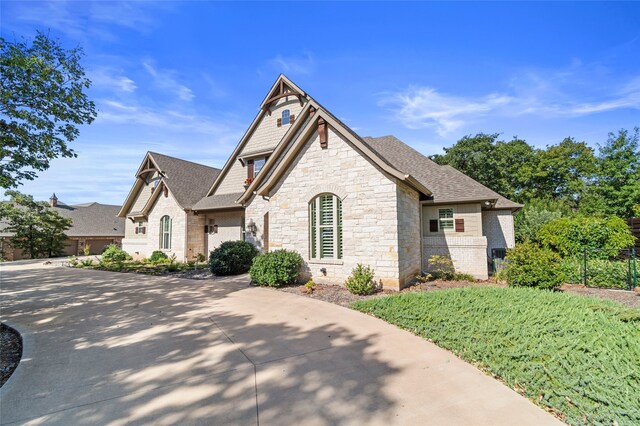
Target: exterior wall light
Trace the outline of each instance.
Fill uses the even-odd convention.
[[[248,229],[254,237],[255,236],[256,236],[257,231],[257,227],[253,219],[249,219],[249,221],[247,224]]]

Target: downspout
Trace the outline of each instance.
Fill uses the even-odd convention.
[[[424,258],[423,229],[423,206],[419,199],[418,207],[419,209],[420,233],[419,237],[420,251],[420,273],[421,275],[424,271]]]

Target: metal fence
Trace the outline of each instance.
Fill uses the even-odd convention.
[[[582,282],[585,286],[592,287],[596,287],[626,289],[632,289],[637,286],[638,280],[638,271],[636,253],[635,248],[625,249],[589,248],[585,248],[582,260]]]

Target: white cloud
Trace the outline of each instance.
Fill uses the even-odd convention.
[[[640,109],[640,76],[616,87],[602,85],[593,90],[588,87],[594,81],[585,78],[583,83],[574,72],[564,71],[548,76],[533,73],[529,73],[511,81],[508,91],[480,96],[464,96],[442,93],[431,87],[411,87],[399,93],[383,95],[379,105],[390,108],[395,118],[408,128],[434,128],[441,137],[480,120],[485,116],[511,117],[527,115],[534,115],[547,118],[560,116],[575,117],[623,109]]]
[[[153,77],[154,84],[160,89],[164,90],[173,94],[183,101],[188,102],[192,100],[195,96],[190,88],[177,81],[176,76],[177,73],[173,70],[161,69],[157,69],[150,60],[143,61],[143,66],[149,75]]]
[[[301,56],[289,56],[289,57],[278,55],[269,61],[269,65],[277,71],[286,74],[298,74],[307,75],[312,73],[315,68],[315,61],[310,53],[306,53]]]
[[[88,75],[94,86],[114,90],[121,92],[130,93],[134,92],[137,88],[137,84],[129,77],[122,75],[120,71],[109,68],[99,68],[88,71]]]

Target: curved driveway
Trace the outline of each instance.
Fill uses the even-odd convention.
[[[560,422],[524,398],[448,352],[379,320],[338,306],[274,290],[249,287],[246,277],[201,281],[73,269],[37,264],[0,266],[0,319],[22,332],[25,350],[19,368],[0,391],[0,418],[2,424],[160,424],[324,425],[333,424],[443,424],[496,425],[555,424]]]

